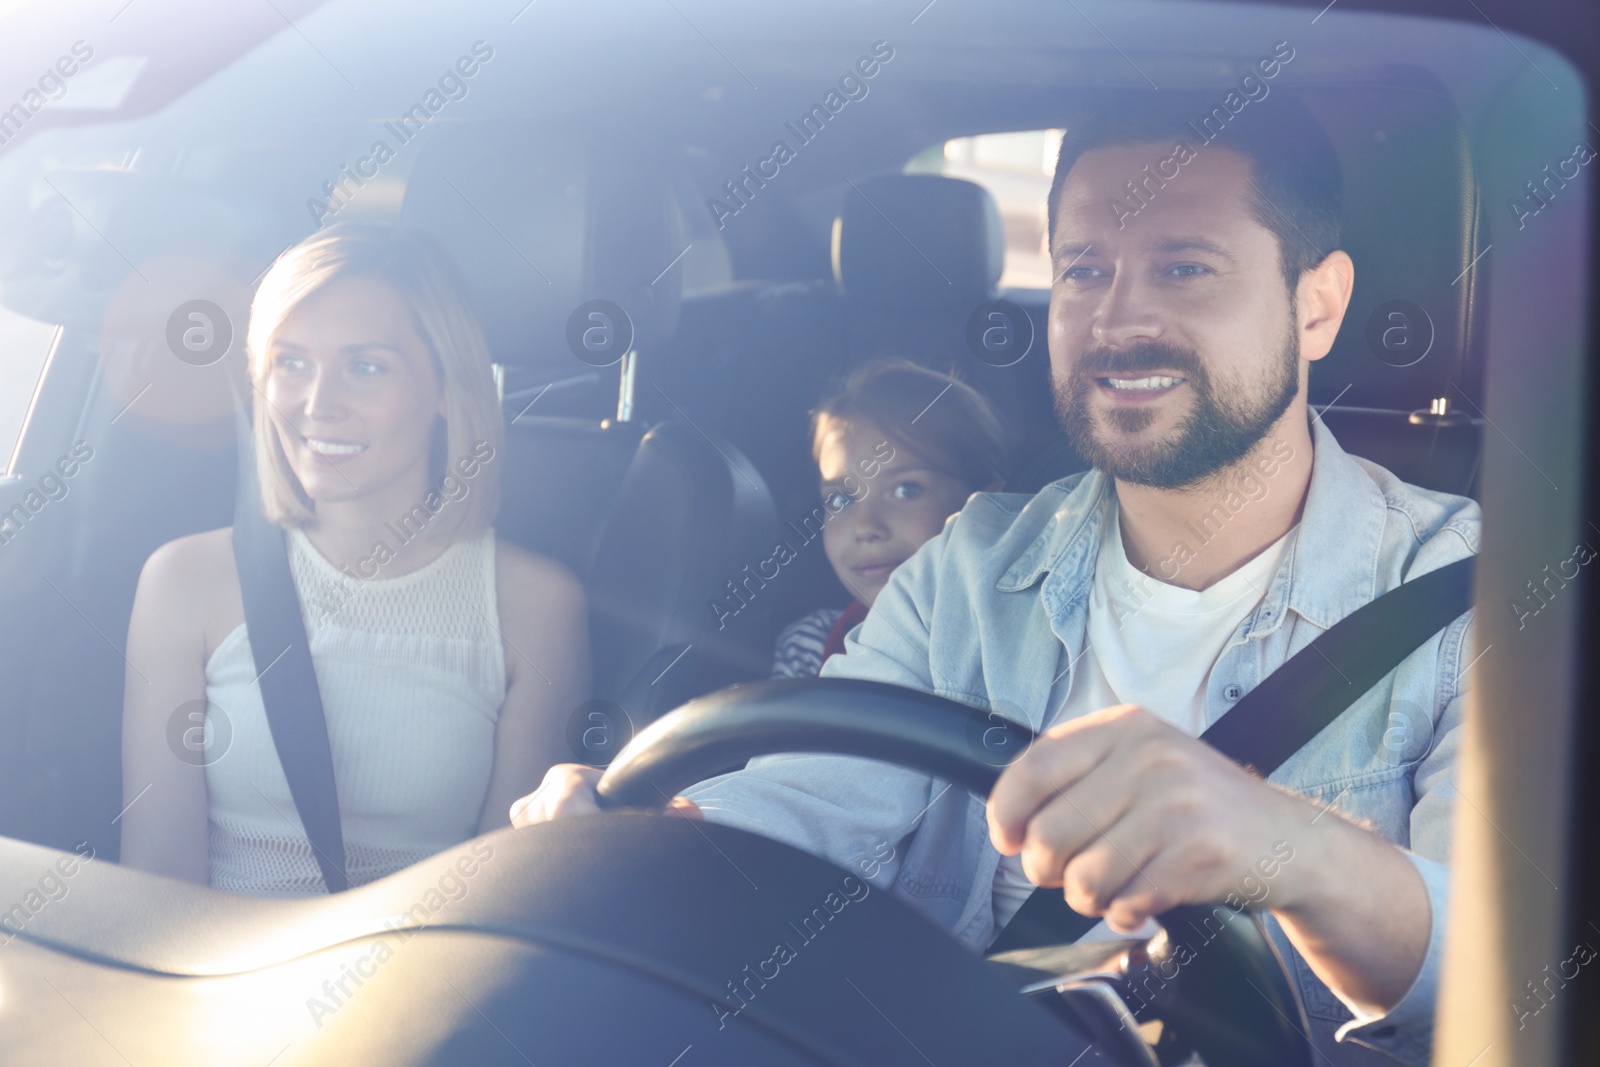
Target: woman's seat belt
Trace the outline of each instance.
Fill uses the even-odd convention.
[[[349,888],[335,777],[325,718],[298,597],[289,567],[284,530],[264,517],[248,426],[240,443],[240,468],[232,535],[233,550],[243,599],[246,628],[268,724],[297,811],[329,893]]]

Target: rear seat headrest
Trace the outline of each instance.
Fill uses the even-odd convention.
[[[1004,234],[995,201],[983,187],[969,181],[928,174],[898,174],[859,180],[846,193],[831,236],[834,279],[852,300],[866,300],[899,307],[946,307],[954,300],[974,306],[991,295],[1004,267]]]

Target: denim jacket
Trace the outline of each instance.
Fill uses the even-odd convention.
[[[888,682],[941,695],[1039,728],[1049,709],[1060,707],[1084,641],[1088,593],[1113,482],[1096,470],[1051,483],[1034,495],[978,493],[893,575],[864,622],[847,636],[845,655],[831,657],[821,675]],[[1389,1062],[1371,1050],[1417,1065],[1428,1060],[1447,906],[1449,825],[1464,704],[1463,683],[1471,659],[1470,612],[1430,639],[1268,779],[1364,823],[1404,849],[1427,886],[1433,916],[1425,962],[1406,996],[1386,1015],[1360,1021],[1313,973],[1270,917],[1267,924],[1298,982],[1318,1047],[1333,1064]],[[773,837],[854,870],[876,887],[890,889],[978,953],[994,938],[992,883],[1000,856],[990,842],[982,801],[922,772],[854,758],[799,754],[766,757],[686,791],[712,819]],[[1477,552],[1482,518],[1474,501],[1410,486],[1383,468],[1345,452],[1318,419],[1312,423],[1313,465],[1299,529],[1260,602],[1227,644],[1208,680],[1207,709],[1210,723],[1306,644],[1351,612],[1405,580]]]

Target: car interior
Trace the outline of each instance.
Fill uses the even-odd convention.
[[[966,317],[999,292],[1004,246],[996,204],[983,187],[961,179],[898,172],[927,144],[977,132],[1048,125],[1061,112],[978,98],[916,125],[886,114],[859,130],[840,129],[835,154],[874,156],[848,178],[750,203],[752,236],[729,234],[725,281],[684,295],[683,270],[648,279],[687,245],[717,241],[703,207],[672,188],[693,180],[687,173],[593,162],[582,173],[537,169],[551,145],[513,119],[453,129],[419,150],[403,194],[400,219],[442,238],[464,267],[506,381],[507,450],[499,534],[563,562],[583,576],[592,604],[597,698],[618,702],[639,727],[690,697],[735,681],[765,677],[777,624],[849,599],[816,546],[720,631],[713,606],[776,541],[786,520],[799,526],[819,500],[806,432],[809,409],[841,374],[875,356],[899,356],[957,374],[991,399],[1013,439],[1012,491],[1028,493],[1083,468],[1054,417],[1043,345],[1046,290],[1010,292],[1034,321],[1036,349],[1014,366],[993,367],[967,348]],[[1451,284],[1487,242],[1460,116],[1447,91],[1423,70],[1301,92],[1340,148],[1350,211],[1345,242],[1359,269],[1346,329],[1312,376],[1310,400],[1345,448],[1430,489],[1471,494],[1478,467],[1483,350],[1475,281]],[[41,584],[41,607],[4,647],[17,676],[32,675],[25,706],[11,705],[29,745],[12,750],[10,834],[65,846],[88,838],[101,854],[115,854],[122,660],[116,648],[143,559],[170,538],[228,524],[236,463],[230,436],[211,426],[211,448],[149,424],[136,403],[111,426],[75,490],[77,539],[34,549],[56,552],[70,587],[105,590],[89,602],[92,626]],[[581,293],[614,293],[635,310],[638,362],[631,420],[616,419],[616,368],[590,370],[547,341],[566,326],[561,301],[513,297],[505,279],[538,282],[513,242],[500,241],[474,211],[487,210],[527,246],[582,263],[583,280],[563,279],[575,306]],[[1397,293],[1423,307],[1432,325],[1432,357],[1401,367],[1373,358],[1361,325]],[[62,176],[115,203],[151,176],[83,169]],[[680,156],[709,131],[687,128],[634,153]],[[551,194],[587,176],[581,210]],[[452,192],[451,173],[475,176],[474,202]],[[658,688],[650,682],[688,647],[697,645]],[[97,389],[115,415],[120,396]],[[65,708],[87,717],[63,724]],[[148,235],[181,247],[178,235]]]
[[[992,401],[1009,438],[1012,492],[1027,493],[1083,469],[1052,409],[1046,337],[1047,288],[1000,285],[1017,242],[996,181],[987,184],[919,165],[957,139],[1056,129],[1152,84],[1226,93],[1238,69],[1286,38],[1298,52],[1274,87],[1294,90],[1327,129],[1344,172],[1344,246],[1356,264],[1355,292],[1334,350],[1311,373],[1310,404],[1346,450],[1425,488],[1485,499],[1495,477],[1545,490],[1529,467],[1508,475],[1490,380],[1495,361],[1514,358],[1490,283],[1529,295],[1539,284],[1514,273],[1506,173],[1539,173],[1507,147],[1570,141],[1571,111],[1530,100],[1540,74],[1490,26],[1349,10],[1196,3],[1014,3],[1003,18],[948,1],[923,10],[824,3],[803,20],[732,5],[621,4],[610,17],[538,5],[390,14],[375,0],[305,1],[233,21],[153,0],[93,32],[30,7],[1,57],[31,71],[42,40],[86,38],[131,87],[101,79],[111,105],[44,115],[0,155],[0,301],[9,312],[54,327],[0,495],[5,508],[78,439],[94,448],[69,488],[0,550],[0,581],[11,609],[0,617],[0,836],[117,859],[125,632],[140,569],[154,548],[178,536],[229,525],[235,503],[243,338],[250,288],[277,253],[335,217],[391,221],[427,230],[456,258],[498,365],[506,425],[497,534],[570,566],[588,593],[595,697],[617,706],[635,732],[688,700],[768,676],[776,633],[803,613],[849,601],[816,541],[765,584],[747,573],[781,538],[798,547],[819,501],[808,414],[830,385],[875,356],[899,356],[958,376]],[[329,183],[477,40],[494,48],[467,90],[334,212]],[[772,178],[749,180],[749,167],[876,41],[889,41],[895,57]],[[180,365],[164,351],[167,311],[197,297],[226,309],[236,340],[220,362]],[[634,330],[627,356],[601,366],[581,360],[566,341],[575,307],[597,298],[620,305]],[[1035,339],[1021,360],[999,367],[968,344],[969,317],[996,298],[1023,308]],[[150,28],[181,17],[218,44],[198,57]],[[160,954],[163,934],[145,929],[119,952]],[[1570,323],[1574,305],[1552,296],[1542,314]],[[1543,461],[1561,442],[1517,439]],[[210,942],[189,955],[222,958]]]

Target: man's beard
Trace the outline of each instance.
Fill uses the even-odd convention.
[[[1054,383],[1056,413],[1078,453],[1095,467],[1124,482],[1166,489],[1189,487],[1238,462],[1262,439],[1288,408],[1299,392],[1299,338],[1292,325],[1277,360],[1272,364],[1265,394],[1226,402],[1218,396],[1207,371],[1193,351],[1155,340],[1117,352],[1104,347],[1088,350],[1074,366],[1067,381]],[[1183,377],[1195,396],[1192,408],[1168,438],[1145,445],[1117,445],[1101,438],[1088,402],[1098,387],[1097,377],[1160,371]],[[1147,429],[1157,416],[1147,407],[1112,407],[1104,413],[1113,430],[1132,435]]]

